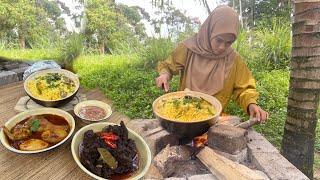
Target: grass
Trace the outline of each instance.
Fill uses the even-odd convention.
[[[45,60],[51,60],[49,59],[55,60],[59,58],[59,51],[56,49],[27,49],[23,50],[19,49],[11,49],[7,50],[3,49],[0,49],[0,57],[3,57],[8,58],[14,60],[26,60],[30,61]]]

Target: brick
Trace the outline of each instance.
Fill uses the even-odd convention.
[[[309,179],[305,175],[294,166],[285,158],[283,157],[275,147],[260,134],[252,130],[251,129],[248,133],[247,137],[249,141],[247,145],[248,151],[248,157],[252,165],[256,167],[258,170],[262,171],[271,179]]]
[[[0,86],[3,85],[19,81],[18,75],[14,72],[10,71],[4,71],[0,72]]]
[[[196,175],[186,178],[189,180],[218,180],[218,178],[212,174],[204,174],[202,175]]]
[[[232,126],[224,125],[219,125],[217,126],[213,126],[209,129],[208,134],[208,146],[214,149],[231,154],[236,154],[243,150],[246,146],[247,141],[246,138],[246,130]]]
[[[272,153],[274,152],[278,152],[278,150],[268,141],[260,134],[253,130],[249,130],[247,135],[248,143],[247,142],[248,154],[249,154],[253,152],[268,152]]]
[[[256,152],[253,152],[250,156],[251,162],[255,165],[257,169],[264,172],[271,179],[297,179],[301,180],[304,179],[308,179],[308,177],[307,177],[293,165],[279,153],[268,153],[264,152],[260,153]]]
[[[219,125],[221,124],[235,126],[241,122],[241,118],[237,116],[220,116],[218,119],[218,120],[217,124]]]

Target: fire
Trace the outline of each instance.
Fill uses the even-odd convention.
[[[192,146],[196,148],[201,148],[207,145],[207,133],[204,134],[200,136],[195,137],[192,142]]]

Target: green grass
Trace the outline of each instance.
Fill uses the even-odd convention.
[[[12,49],[8,50],[0,49],[0,55],[1,57],[5,57],[14,60],[26,60],[30,61],[45,60],[56,60],[60,57],[59,55],[59,51],[56,49],[27,49],[23,50],[19,49]]]

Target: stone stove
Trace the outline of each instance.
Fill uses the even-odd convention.
[[[150,148],[153,156],[153,161],[149,171],[143,179],[191,180],[206,179],[211,180],[222,179],[220,176],[211,171],[195,156],[198,151],[192,144],[179,145],[179,141],[174,134],[171,134],[161,127],[159,120],[153,119],[136,119],[129,122],[127,126],[143,136]],[[226,132],[226,137],[220,137],[210,138],[210,136],[215,136],[214,132],[208,132],[208,146],[217,154],[229,159],[237,164],[239,163],[251,169],[261,177],[261,179],[309,179],[301,172],[282,156],[277,149],[260,134],[250,128],[248,131],[238,132],[241,133],[245,133],[246,140],[244,148],[243,146],[243,139],[235,140],[236,145],[224,143],[224,138],[231,139]],[[219,123],[227,125],[235,125],[240,123],[240,118],[233,116],[219,118]],[[216,143],[221,144],[218,149],[212,145]],[[216,129],[219,131],[226,131],[223,129]],[[210,139],[214,139],[214,142],[210,142]]]

